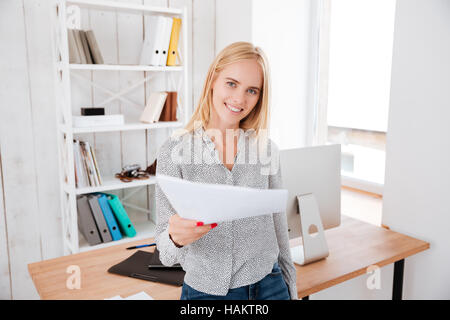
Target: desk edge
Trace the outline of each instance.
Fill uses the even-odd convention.
[[[321,291],[356,277],[367,273],[366,271],[369,266],[354,271],[331,280],[325,282],[312,288],[304,290],[298,290],[297,294],[299,299]],[[394,257],[383,260],[377,263],[371,264],[377,266],[381,268],[382,267],[406,258],[426,250],[430,248],[430,243],[420,240],[424,243],[422,245],[407,251]]]

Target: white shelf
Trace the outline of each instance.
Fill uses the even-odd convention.
[[[78,195],[90,193],[101,192],[138,187],[155,184],[157,179],[153,176],[150,176],[148,179],[134,180],[130,182],[123,182],[119,179],[114,177],[110,177],[102,178],[102,186],[94,187],[72,188],[66,184],[64,185],[64,189],[66,193],[70,194],[74,194]]]
[[[165,128],[175,128],[180,127],[183,125],[181,121],[160,121],[162,122],[150,123],[152,124],[138,122],[134,123],[125,123],[124,125],[114,126],[105,126],[83,127],[75,127],[70,131],[74,134],[86,133],[105,132],[123,131],[138,130],[154,129]],[[68,129],[67,126],[61,125],[60,130],[65,133],[68,133]]]
[[[71,5],[75,5],[91,9],[104,10],[120,10],[121,12],[125,12],[139,14],[159,14],[182,15],[182,9],[159,7],[155,7],[136,4],[128,3],[124,1],[118,2],[110,1],[88,0],[69,0],[66,2],[67,6]]]
[[[166,72],[180,72],[184,70],[183,66],[159,66],[137,65],[121,65],[99,64],[69,64],[69,68],[72,70],[94,70],[117,71],[143,71]]]
[[[146,221],[142,222],[132,222],[135,228],[136,232],[136,237],[129,237],[123,236],[122,240],[111,241],[106,243],[102,243],[97,245],[91,246],[81,234],[79,236],[79,251],[82,252],[108,247],[125,243],[144,239],[149,238],[153,238],[155,235],[156,225],[151,221]]]

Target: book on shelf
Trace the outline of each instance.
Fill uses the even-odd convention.
[[[177,121],[177,114],[176,116],[177,108],[177,92],[167,92],[168,94],[163,108],[159,118],[159,121]]]
[[[103,58],[94,34],[92,30],[68,29],[67,35],[68,33],[69,57],[69,63],[82,64],[104,64]]]
[[[102,181],[101,176],[98,165],[95,154],[94,150],[92,146],[90,146],[91,155],[93,160],[94,167],[98,182],[100,186],[102,185]]]
[[[124,125],[124,114],[114,114],[114,115],[82,116],[72,116],[73,123],[73,127],[78,128],[88,127],[103,126],[109,126]]]
[[[97,174],[98,170],[95,169],[95,166],[92,155],[92,150],[89,143],[88,142],[80,141],[80,145],[81,153],[88,178],[89,183],[91,187],[100,186],[101,184]]]
[[[91,53],[94,65],[95,64],[104,64],[104,60],[97,42],[93,31],[91,30],[86,30],[86,35],[88,43]]]
[[[141,51],[140,62],[141,65],[163,66],[176,66],[176,58],[178,51],[178,42],[181,24],[181,18],[173,18],[161,16],[149,16],[145,28],[145,37]]]
[[[74,155],[74,159],[75,181],[77,188],[91,187],[102,186],[102,180],[98,166],[94,150],[89,143],[83,141],[75,140],[73,141]]]
[[[81,61],[81,64],[86,64],[87,62],[87,60],[84,52],[81,38],[80,31],[79,29],[73,29],[75,41],[76,48]]]
[[[67,31],[68,35],[68,39],[69,59],[69,63],[76,64],[80,64],[81,62],[81,58],[79,53],[77,44],[75,38],[75,30],[73,29],[68,29]]]
[[[140,121],[146,123],[153,123],[158,121],[167,98],[168,93],[163,91],[164,92],[152,92],[149,97],[145,108],[142,114],[141,113]]]
[[[89,184],[86,171],[82,161],[81,153],[80,144],[78,140],[73,140],[74,161],[75,179],[76,187],[80,188],[89,186]]]
[[[90,50],[87,39],[86,34],[87,33],[83,30],[79,30],[80,34],[81,41],[82,45],[83,52],[86,58],[86,63],[89,64],[93,64],[93,59],[92,59]]]

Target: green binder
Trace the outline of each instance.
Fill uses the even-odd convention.
[[[111,207],[114,214],[116,218],[122,233],[129,237],[133,237],[136,235],[136,231],[128,216],[128,215],[118,197],[118,196],[111,194],[107,194],[108,202]]]

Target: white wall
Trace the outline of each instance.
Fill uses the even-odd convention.
[[[300,147],[307,145],[308,130],[312,130],[309,110],[313,108],[315,99],[311,99],[310,95],[314,85],[313,68],[315,64],[311,53],[313,49],[314,13],[318,2],[308,0],[282,0],[278,1],[266,0],[254,0],[253,5],[252,16],[252,40],[254,44],[261,47],[267,55],[272,78],[271,120],[270,127],[270,133],[271,137],[281,149]]]
[[[49,69],[51,56],[48,7],[41,2],[35,1],[1,1],[0,6],[0,76],[0,145],[2,173],[2,212],[1,222],[0,272],[0,299],[18,298],[22,299],[36,296],[28,274],[27,263],[54,256],[61,248],[61,231],[58,190],[55,116],[52,89],[52,70]]]
[[[216,34],[215,42],[216,54],[220,52],[223,48],[232,43],[238,41],[251,41],[252,39],[251,29],[252,23],[252,17],[251,13],[253,0],[216,0],[216,25],[215,36]]]
[[[404,299],[450,299],[450,232],[450,204],[449,200],[450,186],[450,22],[450,0],[397,0],[390,108],[386,152],[387,156],[383,208],[383,223],[397,231],[430,242],[430,249],[407,260],[405,264],[404,291]]]

